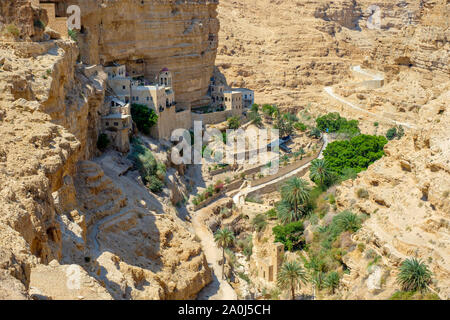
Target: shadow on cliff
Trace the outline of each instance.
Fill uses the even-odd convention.
[[[117,299],[127,299],[131,298],[130,293],[132,289],[129,282],[132,281],[132,286],[138,290],[143,290],[148,286],[152,285],[153,277],[149,272],[156,274],[163,270],[164,264],[161,258],[161,247],[167,245],[170,241],[173,235],[169,231],[162,235],[156,223],[157,216],[149,212],[146,213],[139,210],[132,210],[124,214],[113,221],[106,222],[101,229],[98,235],[99,248],[97,258],[101,264],[100,269],[100,280],[104,281],[109,292]],[[119,258],[119,260],[112,259],[111,262],[115,264],[115,267],[109,267],[105,268],[106,264],[102,263],[102,256],[106,253],[110,253]],[[123,277],[129,279],[125,288],[121,277],[117,277],[116,270],[119,270]]]
[[[215,274],[216,273],[212,272],[212,282],[206,286],[199,292],[197,296],[197,300],[209,300],[210,297],[214,296],[219,292],[220,288],[220,284],[219,280]]]
[[[202,165],[195,164],[193,165],[188,165],[187,169],[187,173],[189,178],[192,183],[191,188],[189,195],[196,196],[198,195],[200,191],[199,188],[206,188],[207,186],[202,176]],[[184,206],[177,208],[177,213],[179,218],[186,221],[186,218],[192,219],[192,217],[187,209],[185,205]]]

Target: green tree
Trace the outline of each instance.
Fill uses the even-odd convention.
[[[250,121],[256,125],[260,125],[262,123],[262,119],[258,111],[256,111],[252,110],[251,112],[250,110],[249,117]]]
[[[68,29],[68,34],[71,39],[75,42],[79,41],[78,40],[78,34],[77,30],[73,29]]]
[[[158,193],[162,191],[164,184],[157,176],[153,175],[148,177],[147,178],[148,182],[147,183],[148,188],[153,192],[156,193]]]
[[[357,135],[360,133],[359,127],[358,126],[359,124],[357,120],[348,120],[345,118],[341,117],[339,113],[335,112],[336,113],[330,113],[326,115],[317,118],[316,121],[317,127],[320,131],[325,132],[329,132],[346,133],[352,136]]]
[[[262,106],[262,111],[266,116],[271,117],[276,116],[278,113],[279,112],[277,107],[267,104],[266,104]]]
[[[401,126],[397,127],[393,127],[388,130],[386,134],[386,138],[389,140],[397,139],[401,139],[404,135],[404,128]]]
[[[311,273],[311,283],[313,284],[314,290],[314,294],[313,294],[315,297],[315,290],[321,291],[323,288],[324,284],[325,276],[323,272],[319,271],[312,270]]]
[[[321,186],[324,186],[326,182],[330,180],[331,176],[331,172],[330,167],[328,163],[325,159],[316,159],[311,162],[310,173],[310,179]]]
[[[279,133],[281,137],[285,137],[291,135],[294,131],[294,123],[299,119],[293,114],[289,113],[286,113],[282,114],[278,114],[275,121],[274,128],[279,130]]]
[[[289,223],[285,225],[279,225],[275,226],[272,230],[275,238],[275,242],[279,242],[284,244],[286,250],[292,251],[300,248],[303,241],[303,235],[304,227],[302,221],[294,221],[296,222]]]
[[[374,136],[361,134],[361,135],[356,136],[349,140],[334,141],[328,145],[323,154],[329,165],[331,171],[333,171],[342,176],[344,168],[350,168],[354,170],[358,173],[366,169],[371,164],[382,157],[385,154],[383,149],[387,141],[386,137],[379,136]]]
[[[332,271],[327,274],[324,281],[324,286],[330,290],[333,295],[335,292],[335,290],[339,285],[340,278],[338,273],[336,271]]]
[[[309,132],[309,136],[312,137],[316,138],[317,139],[321,137],[321,131],[317,128],[312,128]]]
[[[300,156],[300,160],[304,159],[303,158],[303,155],[307,154],[306,153],[304,149],[302,148],[301,148],[296,152],[295,151],[294,156],[297,160]]]
[[[400,272],[397,277],[397,282],[401,285],[402,290],[407,291],[419,291],[423,292],[427,290],[428,286],[432,280],[432,273],[424,262],[415,258],[411,258],[403,261],[400,267]]]
[[[299,214],[300,206],[306,203],[310,198],[310,189],[307,182],[301,178],[293,177],[286,181],[281,188],[281,196],[283,200],[284,200],[292,206],[295,214]]]
[[[148,106],[140,104],[131,104],[131,113],[133,121],[135,122],[138,129],[145,134],[149,134],[151,127],[155,125],[158,120],[158,116],[152,108],[151,110]]]
[[[291,291],[292,300],[295,300],[295,289],[301,285],[301,283],[306,284],[307,282],[307,275],[303,268],[298,261],[291,261],[289,262],[284,262],[278,274],[277,278],[277,282],[278,286],[282,289],[286,289]]]
[[[283,200],[278,203],[277,203],[276,207],[277,217],[281,223],[286,224],[294,222],[299,220],[301,216],[299,213],[300,213],[300,211],[296,212],[292,209],[291,205],[287,201]]]
[[[233,243],[235,238],[233,232],[230,230],[226,228],[217,231],[214,236],[214,239],[218,246],[222,248],[223,263],[222,266],[222,276],[224,280],[225,253],[225,249]]]
[[[336,224],[338,229],[342,232],[348,231],[355,232],[361,228],[361,219],[355,214],[349,211],[344,211],[339,214],[339,215],[335,216],[334,224],[335,222]]]
[[[149,149],[141,143],[138,139],[134,139],[132,146],[132,151],[128,157],[133,161],[136,168],[138,169],[143,181],[149,189],[153,192],[160,192],[164,186],[165,172],[165,167],[163,163],[159,163],[155,158]]]
[[[240,121],[238,117],[236,116],[234,116],[227,119],[228,124],[228,128],[231,129],[238,129],[240,126]]]
[[[386,134],[386,138],[389,140],[393,140],[397,135],[397,128],[395,127],[393,127],[389,129]]]
[[[256,112],[260,111],[259,110],[259,105],[258,104],[254,104],[252,105],[250,110]]]

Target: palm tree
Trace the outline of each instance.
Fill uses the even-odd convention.
[[[324,284],[324,273],[321,271],[314,271],[314,269],[311,273],[311,281],[313,285],[313,296],[315,300],[316,292],[316,288],[319,292],[321,291]]]
[[[225,255],[225,248],[232,244],[234,241],[234,235],[232,231],[226,228],[217,231],[214,236],[214,239],[218,246],[222,248],[223,263],[222,266],[222,278],[224,278]]]
[[[337,224],[341,230],[346,231],[350,231],[354,232],[359,231],[357,230],[361,228],[361,219],[355,214],[351,212],[346,210],[347,211],[344,211],[336,217],[337,221],[336,220]]]
[[[325,287],[330,289],[331,293],[333,294],[335,293],[335,289],[339,286],[339,282],[340,280],[339,275],[337,272],[333,271],[328,274],[325,279],[324,282]]]
[[[403,261],[400,267],[400,272],[397,277],[397,281],[401,286],[403,291],[425,291],[431,282],[432,278],[432,273],[429,269],[427,265],[420,260],[414,258]]]
[[[288,224],[299,220],[301,216],[300,215],[301,211],[300,211],[296,213],[288,202],[284,200],[283,200],[276,204],[276,207],[277,217],[282,224]]]
[[[301,283],[306,284],[307,282],[307,277],[306,273],[303,268],[298,261],[293,261],[289,262],[284,262],[277,276],[277,283],[280,288],[285,289],[291,289],[292,300],[296,299],[295,298],[295,288],[300,286]]]
[[[307,182],[300,178],[294,177],[288,180],[287,180],[285,184],[281,187],[281,193],[282,199],[288,202],[294,209],[294,214],[298,214],[301,205],[306,203],[310,198],[310,189]]]
[[[325,159],[316,159],[311,162],[310,173],[310,178],[317,183],[318,180],[320,182],[320,186],[323,186],[325,181],[331,177],[331,173],[329,164],[328,163]]]

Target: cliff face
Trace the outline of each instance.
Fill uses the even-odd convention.
[[[447,1],[403,1],[399,2],[387,1],[352,0],[326,1],[322,0],[300,1],[283,1],[263,0],[259,1],[231,0],[222,0],[218,8],[221,25],[217,62],[219,68],[233,86],[246,86],[255,89],[257,102],[264,103],[276,103],[282,106],[305,106],[309,103],[316,105],[322,104],[321,93],[324,87],[350,80],[349,66],[365,63],[369,66],[388,73],[388,82],[402,68],[411,64],[418,68],[448,74],[449,56],[448,31],[449,11]],[[375,25],[374,11],[375,5],[380,9],[380,29],[369,29],[367,20],[372,16]]]
[[[70,4],[78,4],[81,9],[82,32],[80,36],[81,57],[84,62],[91,64],[106,63],[115,61],[128,64],[139,74],[143,73],[150,79],[154,79],[160,70],[167,67],[174,73],[174,88],[177,101],[189,104],[196,105],[207,103],[204,97],[207,92],[215,61],[217,48],[217,36],[219,29],[219,24],[216,11],[218,1],[213,0],[157,1],[137,1],[131,0],[99,2],[95,0],[66,1]]]
[[[48,21],[46,11],[32,7],[29,0],[2,0],[0,4],[0,29],[4,26],[13,26],[17,29],[17,33],[13,32],[7,35],[3,34],[11,39],[18,38],[24,40],[39,40],[42,36],[44,29],[40,23],[47,24]]]
[[[248,1],[222,0],[218,10],[222,25],[217,62],[220,69],[234,85],[244,85],[256,90],[257,103],[276,103],[282,106],[304,108],[317,115],[330,112],[339,112],[347,118],[358,119],[363,133],[385,135],[388,127],[374,127],[374,118],[331,100],[324,92],[324,86],[336,85],[339,94],[366,110],[385,117],[414,124],[418,129],[408,131],[400,141],[390,141],[386,147],[386,156],[358,175],[358,180],[345,182],[337,189],[336,198],[339,210],[347,209],[370,216],[352,240],[365,250],[353,250],[343,257],[343,261],[351,271],[341,282],[341,297],[351,299],[387,299],[400,287],[395,283],[399,265],[405,258],[418,257],[424,260],[434,273],[433,287],[437,289],[441,298],[449,299],[449,198],[450,182],[449,160],[450,140],[448,130],[450,116],[448,112],[450,70],[449,24],[450,8],[447,0],[399,1],[342,0],[336,1],[276,1],[272,0]],[[361,88],[349,72],[350,67],[357,65],[371,68],[385,75],[385,83],[382,88],[374,89]],[[373,15],[372,4],[381,8],[379,29],[368,28],[367,20]],[[378,265],[367,268],[373,258],[372,250],[381,257]],[[369,198],[358,198],[358,189],[365,189],[369,194]]]
[[[60,188],[64,176],[74,174],[76,160],[92,154],[80,148],[92,137],[80,134],[87,123],[77,120],[83,113],[77,108],[69,108],[76,106],[86,110],[90,108],[95,109],[96,105],[88,106],[89,92],[81,90],[75,105],[61,105],[67,118],[73,120],[67,128],[57,124],[59,119],[53,119],[47,112],[51,106],[56,106],[55,101],[64,100],[65,95],[64,86],[60,88],[56,83],[64,83],[61,76],[66,77],[66,81],[75,83],[74,70],[69,54],[77,51],[73,43],[60,42],[43,44],[29,43],[19,43],[1,44],[0,51],[3,61],[0,77],[1,96],[0,109],[1,134],[0,151],[1,156],[0,167],[1,202],[0,217],[2,246],[3,268],[13,270],[12,274],[27,284],[31,266],[36,263],[46,263],[61,256],[61,243],[59,227],[55,219],[55,211],[52,193]]]
[[[82,161],[94,158],[97,154],[96,144],[99,130],[99,119],[105,92],[105,74],[101,72],[88,72],[85,65],[76,62],[79,56],[86,62],[93,63],[114,61],[129,62],[139,57],[149,69],[145,73],[167,66],[174,71],[181,99],[189,103],[199,101],[206,92],[215,57],[215,46],[205,47],[205,42],[218,25],[215,15],[215,3],[207,1],[146,1],[146,6],[134,1],[104,1],[102,5],[95,1],[80,1],[85,23],[78,45],[71,40],[58,40],[30,42],[38,36],[48,40],[55,34],[50,31],[34,32],[29,23],[39,17],[46,23],[46,12],[30,6],[27,1],[3,2],[0,7],[4,24],[15,22],[18,28],[17,38],[6,36],[0,44],[0,299],[43,296],[58,298],[77,297],[84,294],[90,297],[98,297],[162,299],[167,298],[193,298],[212,278],[200,246],[163,199],[152,197],[136,176],[134,193],[124,198],[123,193],[131,189],[128,185],[116,185],[111,179],[119,180],[113,171],[110,179],[100,167]],[[74,263],[83,267],[82,280],[90,288],[94,282],[93,291],[83,286],[78,293],[54,288],[44,281],[46,274],[55,272],[59,278],[67,274],[67,266],[58,267],[58,261],[66,265]],[[114,230],[109,229],[92,238],[92,231],[102,219],[116,219],[115,215],[128,217],[130,221],[120,220]],[[97,19],[104,19],[109,31],[104,34],[97,33],[102,21]],[[151,206],[135,207],[146,196]],[[64,10],[64,2],[58,1],[57,14]],[[101,272],[103,267],[111,272],[108,279]],[[124,252],[124,242],[134,247]],[[16,15],[23,8],[27,14],[20,17]],[[103,253],[110,250],[115,253],[111,258]],[[132,23],[137,28],[136,32],[129,33]],[[137,235],[145,233],[146,237],[137,241]],[[154,16],[143,16],[145,12],[153,12]],[[96,46],[99,39],[108,40]],[[116,29],[115,22],[123,25]]]

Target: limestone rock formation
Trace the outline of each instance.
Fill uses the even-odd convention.
[[[217,37],[219,26],[216,10],[218,2],[214,0],[204,0],[174,1],[170,0],[141,2],[132,0],[112,1],[104,1],[100,6],[97,0],[84,0],[70,1],[62,0],[63,7],[77,3],[82,9],[82,30],[79,36],[81,51],[81,59],[88,64],[115,62],[126,63],[132,69],[130,76],[144,74],[149,79],[154,79],[163,68],[168,68],[175,75],[173,84],[177,102],[195,106],[207,103],[205,98],[213,71],[218,42]]]
[[[32,6],[30,0],[5,0],[0,3],[0,38],[4,38],[14,40],[32,40],[34,41],[42,39],[43,34],[45,30],[45,26],[48,21],[46,11]]]
[[[336,200],[340,210],[348,209],[369,215],[361,230],[351,239],[346,239],[343,244],[350,245],[350,241],[367,247],[363,253],[354,248],[342,258],[351,271],[342,281],[345,290],[343,298],[387,299],[399,288],[395,281],[400,261],[413,255],[422,258],[434,272],[433,288],[442,299],[448,299],[449,277],[449,188],[449,122],[448,105],[450,88],[449,35],[450,8],[447,0],[399,1],[340,0],[336,1],[275,1],[271,0],[251,1],[221,0],[218,11],[222,26],[217,60],[220,71],[228,78],[232,85],[247,86],[255,90],[256,103],[273,103],[297,111],[307,110],[315,115],[336,111],[345,117],[359,120],[362,133],[384,135],[392,125],[329,99],[324,91],[324,86],[334,86],[336,92],[364,110],[380,115],[383,120],[389,119],[414,124],[417,130],[409,130],[401,140],[389,142],[385,149],[386,156],[358,175],[358,180],[345,182],[338,188]],[[384,75],[384,86],[376,90],[360,86],[362,79],[354,76],[349,67],[359,65]],[[369,199],[358,199],[357,191],[362,188],[368,191]],[[377,265],[367,268],[375,253],[382,258]]]
[[[102,164],[85,161],[99,155],[96,147],[105,92],[105,74],[99,68],[76,62],[79,57],[90,63],[130,60],[146,58],[153,71],[166,66],[179,74],[177,86],[181,101],[191,102],[200,101],[207,90],[215,59],[214,35],[218,30],[214,1],[189,1],[175,3],[171,1],[145,1],[153,9],[148,11],[135,1],[107,1],[99,7],[97,1],[84,1],[85,22],[78,43],[65,39],[51,40],[32,28],[38,17],[46,24],[46,12],[31,6],[28,1],[1,1],[1,24],[18,23],[19,38],[2,38],[0,45],[0,269],[1,298],[50,298],[54,299],[101,298],[133,298],[172,299],[193,298],[212,278],[201,248],[185,224],[177,218],[168,200],[151,194],[145,187],[136,172],[130,170],[131,165],[121,155],[114,160],[102,159]],[[44,279],[53,273],[57,274],[54,280],[62,285],[64,273],[72,265],[78,265],[86,282],[80,294],[66,291],[62,287],[49,288]],[[113,267],[117,266],[119,292],[113,280],[107,279],[100,271],[108,265],[105,246],[115,251]],[[173,186],[181,181],[172,168],[172,201],[180,200],[184,188]],[[152,20],[150,24],[135,23],[134,14],[149,13],[151,17],[139,16],[140,21]],[[110,34],[99,34],[100,19],[104,19]],[[147,31],[164,30],[174,33],[148,37]],[[56,1],[57,14],[64,16],[64,1]],[[123,17],[122,34],[113,25],[119,16]],[[130,45],[131,26],[128,22],[136,26],[134,42]],[[104,224],[117,221],[117,234]],[[131,251],[123,253],[120,244],[128,241]],[[124,53],[116,44],[121,41],[131,49]],[[107,40],[100,48],[92,44],[99,39]],[[138,240],[145,234],[149,243],[143,246]],[[169,28],[152,28],[162,23]],[[142,217],[144,224],[136,224]],[[35,289],[31,290],[30,281]]]
[[[32,299],[41,300],[111,300],[112,298],[105,288],[94,279],[88,275],[86,271],[82,269],[79,265],[60,265],[55,259],[48,265],[38,265],[31,270],[30,283],[30,294]]]

